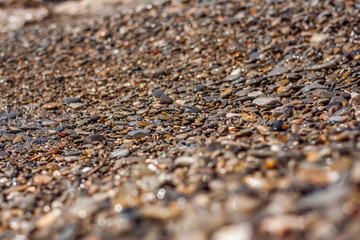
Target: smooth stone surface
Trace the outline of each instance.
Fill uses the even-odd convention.
[[[291,70],[285,67],[279,67],[277,68],[276,68],[269,72],[267,76],[270,77],[281,75],[285,73],[291,72],[289,71]]]
[[[164,91],[162,90],[157,90],[151,93],[151,97],[156,98],[160,98],[164,93]]]
[[[157,77],[164,74],[165,72],[165,70],[161,68],[158,68],[154,69],[150,69],[144,70],[143,75],[149,78]]]
[[[117,149],[113,151],[110,155],[110,157],[114,158],[125,157],[129,155],[130,153],[131,152],[127,149]]]
[[[107,141],[107,140],[103,135],[97,134],[92,134],[94,135],[87,136],[85,139],[85,143],[92,143],[96,141],[96,142],[100,142],[103,143]]]
[[[81,101],[81,98],[75,97],[71,97],[73,98],[68,98],[65,100],[64,100],[63,104],[66,105],[72,103],[76,103]]]
[[[142,129],[140,130],[134,130],[127,133],[127,135],[132,137],[136,139],[144,137],[149,135],[150,134],[150,130],[146,129]]]
[[[315,82],[305,86],[306,87],[301,88],[301,91],[304,92],[308,92],[315,89],[327,89],[328,87]]]
[[[271,97],[259,97],[261,98],[257,98],[253,100],[253,103],[260,106],[272,105],[277,103],[280,101],[275,98]]]
[[[170,96],[162,95],[159,99],[159,103],[162,104],[169,104],[173,102],[172,98],[168,97]]]

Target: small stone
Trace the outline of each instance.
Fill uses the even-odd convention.
[[[58,109],[60,105],[59,104],[55,102],[50,102],[52,103],[47,103],[42,106],[44,109],[51,110]]]
[[[109,31],[105,29],[101,29],[99,30],[95,33],[95,37],[101,39],[106,39],[109,35]]]
[[[233,75],[229,75],[222,80],[226,81],[233,81],[239,79],[241,76],[241,74],[237,74]]]
[[[217,67],[211,70],[210,73],[213,75],[218,75],[223,73],[224,72],[225,72],[226,67],[224,66],[220,66],[222,67]]]
[[[51,176],[43,174],[40,174],[33,177],[33,182],[37,185],[45,185],[51,182],[52,178]]]
[[[157,77],[164,74],[165,72],[165,70],[161,68],[156,68],[158,69],[152,69],[144,70],[143,75],[146,77],[150,78]]]
[[[69,98],[65,100],[64,100],[63,104],[66,105],[71,103],[75,103],[80,102],[81,99],[76,97],[72,98]]]
[[[57,124],[57,122],[55,121],[49,120],[45,120],[40,123],[44,126],[53,126]]]
[[[156,98],[160,98],[164,93],[164,91],[162,90],[157,90],[151,93],[151,97]]]
[[[242,89],[244,90],[240,90],[235,93],[236,96],[243,97],[248,95],[251,90],[249,89]]]
[[[194,86],[192,90],[194,92],[202,91],[203,90],[207,88],[207,86],[202,84],[197,84],[199,85]]]
[[[134,130],[127,133],[127,135],[136,139],[138,139],[149,135],[150,134],[150,130],[146,129],[143,129],[139,130]]]
[[[227,88],[229,89],[226,89],[220,93],[220,96],[223,98],[230,96],[232,94],[233,90],[232,88]]]
[[[97,134],[92,134],[94,135],[87,136],[85,139],[85,143],[92,143],[96,141],[97,142],[105,143],[107,140],[103,135]]]
[[[81,152],[77,151],[66,151],[65,154],[65,156],[77,156],[81,155]]]
[[[113,151],[110,155],[110,157],[115,158],[125,157],[129,155],[130,153],[131,152],[127,149],[117,149]]]
[[[279,102],[280,101],[273,97],[260,97],[253,100],[254,105],[255,104],[261,106],[271,105],[275,104]]]
[[[10,112],[12,113],[8,113],[1,116],[3,117],[0,118],[9,119],[14,119],[21,113],[17,112]]]
[[[317,70],[327,69],[331,69],[337,66],[338,64],[338,60],[335,59],[327,62],[325,62],[321,64],[316,64],[308,67],[308,70],[319,71]]]
[[[165,95],[162,95],[159,99],[159,103],[162,104],[168,104],[172,103],[173,100],[169,97]]]
[[[13,143],[19,143],[23,141],[23,139],[21,135],[18,135],[14,138]]]
[[[276,68],[271,71],[268,73],[268,77],[271,77],[281,75],[285,73],[291,72],[289,71],[291,70],[285,67],[278,67],[280,68]]]
[[[57,221],[61,214],[61,210],[59,209],[55,209],[43,215],[37,220],[35,225],[36,225],[37,228],[42,229],[48,227],[52,225]]]
[[[315,82],[305,86],[306,87],[301,88],[301,91],[304,92],[308,92],[315,89],[327,89],[327,87],[318,83]]]
[[[314,33],[310,39],[311,44],[312,43],[316,43],[317,44],[322,42],[328,39],[328,35],[320,33],[316,33],[315,35]]]
[[[331,122],[343,122],[345,117],[346,116],[332,116],[328,118],[328,121]]]
[[[85,105],[84,103],[76,102],[72,103],[69,103],[68,106],[76,110],[79,109],[83,108]]]
[[[71,163],[77,161],[81,160],[80,159],[80,156],[66,156],[64,159],[65,161]]]
[[[262,94],[264,93],[261,91],[255,91],[253,92],[248,93],[248,96],[251,97],[257,97],[261,95]]]

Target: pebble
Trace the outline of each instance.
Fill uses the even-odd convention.
[[[159,99],[159,103],[162,104],[169,104],[173,102],[172,98],[169,97],[165,95],[162,95]]]
[[[325,86],[315,82],[305,86],[306,87],[301,88],[302,93],[303,92],[307,92],[311,91],[315,89],[325,89],[329,88]]]
[[[1,118],[8,119],[14,119],[21,113],[17,112],[10,112],[12,113],[3,114]]]
[[[126,134],[129,136],[136,139],[142,138],[146,136],[150,135],[150,130],[146,129],[142,129],[140,130],[136,130],[130,131]]]
[[[102,135],[98,134],[94,134],[86,137],[84,142],[86,143],[90,143],[97,142],[104,143],[108,140]]]
[[[81,101],[81,98],[75,97],[71,98],[67,98],[66,100],[64,100],[63,104],[66,105],[72,103],[77,103]]]
[[[202,91],[203,90],[207,88],[207,86],[202,84],[200,84],[195,86],[194,86],[192,90],[194,92]]]
[[[161,90],[157,90],[151,93],[151,97],[156,98],[160,98],[164,93],[165,92]]]
[[[76,102],[72,102],[74,103],[69,103],[68,106],[73,109],[77,110],[82,108],[86,105],[84,103]]]
[[[44,109],[51,110],[57,109],[61,106],[59,104],[55,102],[50,102],[52,103],[47,103],[42,106]]]
[[[143,75],[146,77],[151,78],[157,77],[163,75],[165,72],[165,70],[161,68],[156,68],[154,69],[148,69],[143,71]]]
[[[131,152],[127,149],[117,149],[113,151],[110,155],[110,157],[114,158],[127,157],[130,153]]]
[[[313,43],[319,44],[320,43],[328,39],[329,37],[328,35],[320,33],[315,33],[317,34],[313,34],[310,39],[310,42]]]
[[[33,180],[34,184],[39,185],[45,185],[50,183],[52,179],[52,177],[48,175],[42,174],[40,174],[35,176],[34,175]]]
[[[291,72],[289,71],[291,70],[285,67],[279,67],[277,68],[276,68],[269,72],[267,76],[270,77],[281,75],[285,73]]]
[[[221,67],[217,67],[211,70],[210,73],[213,75],[217,75],[221,74],[225,72],[226,68],[227,67],[223,66]]]
[[[253,100],[254,105],[255,104],[261,106],[271,105],[275,104],[279,102],[276,98],[270,97],[260,97]]]

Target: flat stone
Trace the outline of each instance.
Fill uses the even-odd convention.
[[[220,66],[222,67],[217,67],[211,70],[210,73],[213,75],[218,75],[224,72],[225,72],[226,67],[224,66]]]
[[[50,102],[52,103],[47,103],[42,106],[42,108],[49,110],[53,110],[59,108],[60,105],[59,104],[55,102]]]
[[[271,77],[281,75],[285,73],[291,72],[289,71],[291,70],[285,67],[279,67],[274,69],[268,73],[268,77]]]
[[[343,122],[345,117],[343,116],[332,116],[328,118],[328,121],[331,122]]]
[[[316,33],[315,35],[314,33],[310,39],[311,44],[312,43],[316,43],[317,44],[322,42],[328,39],[329,36],[325,34],[320,33]]]
[[[262,91],[256,91],[248,93],[248,96],[251,97],[257,97],[261,95],[262,93]]]
[[[83,108],[85,105],[84,103],[76,102],[68,104],[68,106],[76,110],[79,109]]]
[[[168,96],[164,95],[162,95],[159,99],[159,103],[162,104],[168,104],[172,103],[173,100]]]
[[[8,119],[15,119],[19,114],[19,112],[9,112],[11,113],[3,114],[1,118]]]
[[[277,103],[280,101],[273,97],[259,97],[261,98],[257,98],[253,100],[253,103],[260,106],[272,105]]]
[[[110,157],[115,158],[125,157],[129,155],[130,153],[131,152],[127,149],[117,149],[113,151],[110,155]]]
[[[149,135],[150,134],[150,130],[146,129],[143,129],[139,130],[134,130],[127,133],[127,135],[136,139],[144,137]]]
[[[338,61],[335,59],[327,62],[325,62],[321,64],[316,64],[308,67],[308,70],[319,71],[317,70],[327,69],[331,69],[337,66],[338,65]]]
[[[242,89],[244,90],[240,90],[235,93],[235,95],[240,97],[247,96],[250,91],[251,93],[251,90],[249,89]]]
[[[162,90],[157,90],[151,93],[151,97],[156,98],[160,98],[164,93],[164,91]]]
[[[301,91],[304,92],[308,92],[315,89],[325,89],[329,88],[325,86],[315,82],[305,86],[306,87],[301,88]]]
[[[87,136],[85,139],[85,143],[91,143],[96,141],[99,142],[103,143],[107,141],[107,140],[103,135],[97,134],[92,134],[94,135]]]
[[[149,78],[157,77],[164,74],[165,72],[165,70],[161,68],[158,68],[154,69],[150,69],[144,70],[143,75]]]
[[[66,105],[71,103],[75,103],[80,102],[81,99],[76,97],[72,97],[74,98],[69,98],[64,101],[63,104]]]

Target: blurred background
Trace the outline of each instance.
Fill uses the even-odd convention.
[[[110,13],[116,11],[121,8],[129,8],[138,7],[140,3],[144,5],[151,0],[0,0],[0,32],[4,32],[21,29],[24,25],[40,22],[49,17],[54,15],[63,16],[69,15],[73,16],[84,15],[96,15]]]

